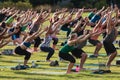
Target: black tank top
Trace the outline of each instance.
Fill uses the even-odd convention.
[[[116,31],[115,28],[113,28],[110,34],[107,34],[104,39],[104,41],[111,42],[112,43],[115,39],[116,35]]]

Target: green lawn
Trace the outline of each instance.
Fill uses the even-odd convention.
[[[112,73],[108,74],[92,74],[92,70],[97,69],[99,68],[98,63],[98,59],[100,58],[94,59],[88,58],[84,66],[84,67],[88,69],[85,71],[81,71],[78,73],[73,72],[72,74],[65,74],[67,68],[68,62],[64,61],[63,62],[59,62],[59,66],[55,67],[51,67],[49,66],[49,62],[42,62],[45,58],[47,54],[48,53],[42,52],[37,52],[33,53],[30,60],[28,65],[31,66],[31,63],[32,61],[41,60],[41,62],[37,62],[35,63],[39,65],[38,66],[37,68],[30,68],[26,70],[11,70],[10,68],[17,65],[19,63],[23,64],[23,60],[24,56],[12,55],[0,55],[0,80],[89,80],[118,80],[120,77],[119,72],[120,74],[120,70],[119,66],[111,66],[111,69]],[[85,47],[84,48],[84,52],[85,50],[87,54],[88,52],[88,55],[93,53],[95,47],[89,44]],[[54,55],[52,59],[53,60],[59,60],[58,55],[58,50],[56,50]],[[15,46],[5,46],[5,47],[0,50],[2,51],[4,49],[14,49]],[[106,56],[105,51],[103,47],[100,52],[100,55],[104,54],[102,55]],[[64,40],[62,39],[61,38],[57,46],[59,48],[61,48],[60,43]],[[112,64],[115,65],[116,60],[120,57],[118,56],[113,62]],[[57,36],[62,37],[66,37],[61,35],[66,33],[62,32],[63,33]],[[79,60],[78,58],[76,64],[79,64]],[[120,51],[120,50],[118,50],[118,54]],[[117,44],[116,46],[118,46]],[[102,59],[104,59],[103,57]],[[75,66],[74,67],[75,69]]]
[[[0,55],[0,80],[119,80],[120,76],[120,67],[115,65],[116,64],[116,60],[119,59],[119,55],[120,51],[118,48],[117,52],[118,50],[118,55],[112,63],[111,69],[112,73],[106,74],[92,74],[93,70],[97,69],[99,68],[98,63],[98,59],[104,60],[106,56],[104,48],[102,48],[99,53],[100,53],[101,57],[100,55],[99,58],[91,59],[92,58],[87,58],[87,60],[84,66],[84,67],[88,69],[84,71],[81,71],[78,73],[73,72],[72,74],[65,74],[68,64],[68,62],[66,61],[62,61],[64,62],[59,61],[59,66],[53,67],[49,66],[49,62],[43,62],[45,60],[47,53],[43,52],[35,52],[33,53],[29,62],[28,65],[31,66],[31,62],[33,61],[40,60],[41,62],[34,62],[39,65],[38,66],[37,68],[30,68],[26,70],[11,70],[10,68],[14,66],[18,65],[18,63],[23,63],[23,60],[24,56],[12,55]],[[83,49],[88,55],[93,54],[95,47],[89,44],[88,45],[83,48]],[[60,39],[59,40],[59,44],[58,42],[57,48],[61,48],[60,44],[65,40],[63,39],[61,39],[62,37],[65,38],[65,32],[61,32],[58,36]],[[60,50],[56,50],[55,53],[51,59],[52,60],[59,60],[58,55],[58,51]],[[1,49],[0,50],[1,52],[4,49],[14,49],[15,47],[16,46],[8,45]],[[77,63],[78,65],[79,63],[80,59],[76,59],[76,63],[74,67],[75,69]],[[100,37],[100,40],[102,40],[102,37]],[[119,38],[120,37],[116,38],[119,39]],[[114,46],[119,46],[117,45],[116,45]],[[102,56],[103,54],[103,58]]]

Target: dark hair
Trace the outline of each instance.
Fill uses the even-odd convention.
[[[4,22],[2,22],[1,26],[2,28],[6,28],[6,23]]]

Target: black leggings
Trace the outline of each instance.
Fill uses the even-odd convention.
[[[58,42],[58,38],[52,38],[53,42],[53,45],[56,45]]]
[[[41,41],[40,37],[36,37],[38,38],[34,39],[35,43],[34,42],[34,47],[38,47],[41,43]]]
[[[59,52],[59,57],[63,59],[71,62],[71,63],[75,63],[76,61],[74,57],[68,53],[65,53]]]
[[[23,49],[19,46],[15,48],[15,53],[19,55],[25,55],[24,61],[25,60],[29,60],[31,56],[31,53]]]
[[[50,47],[40,47],[41,50],[45,52],[48,52],[48,56],[47,54],[46,60],[51,60],[49,59],[53,56],[54,52],[54,49]]]

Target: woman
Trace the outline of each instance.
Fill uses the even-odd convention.
[[[31,35],[28,35],[26,39],[18,46],[15,48],[15,53],[19,55],[25,55],[24,60],[24,66],[23,64],[24,68],[23,66],[24,69],[27,65],[27,63],[31,56],[31,53],[28,51],[27,50],[31,45],[32,40],[33,40],[44,32],[46,29],[42,30],[41,29],[40,27],[38,30],[38,31]]]
[[[40,49],[45,52],[48,52],[48,54],[46,58],[46,61],[52,61],[50,59],[54,53],[55,52],[53,48],[51,46],[50,48],[50,43],[52,40],[52,34],[56,32],[57,29],[58,31],[58,27],[62,24],[63,19],[61,18],[62,19],[58,19],[60,20],[56,22],[52,25],[51,23],[50,26],[48,28],[47,33],[46,31],[45,37],[43,42],[40,46]],[[54,29],[51,28],[54,26]]]
[[[114,19],[110,18],[112,17],[112,12],[110,12],[108,13],[107,22],[106,35],[103,41],[103,44],[106,52],[109,57],[109,58],[106,64],[106,67],[109,69],[109,68],[111,64],[112,60],[113,61],[117,54],[117,51],[114,45],[113,46],[113,42],[116,38],[118,33],[115,27],[117,23],[117,15],[116,16],[116,18]],[[112,72],[109,70],[107,72]],[[116,15],[117,13],[117,9],[116,11]],[[103,71],[103,73],[104,73],[104,72]]]
[[[70,37],[65,45],[60,49],[59,53],[59,57],[61,57],[61,58],[70,62],[68,66],[67,73],[66,71],[67,74],[71,73],[71,70],[74,65],[75,61],[76,62],[73,56],[68,53],[75,49],[75,47],[74,46],[79,43],[81,43],[90,37],[93,33],[89,32],[91,33],[84,35],[81,37],[82,36],[79,37],[78,38],[76,33],[72,33],[70,36]]]

